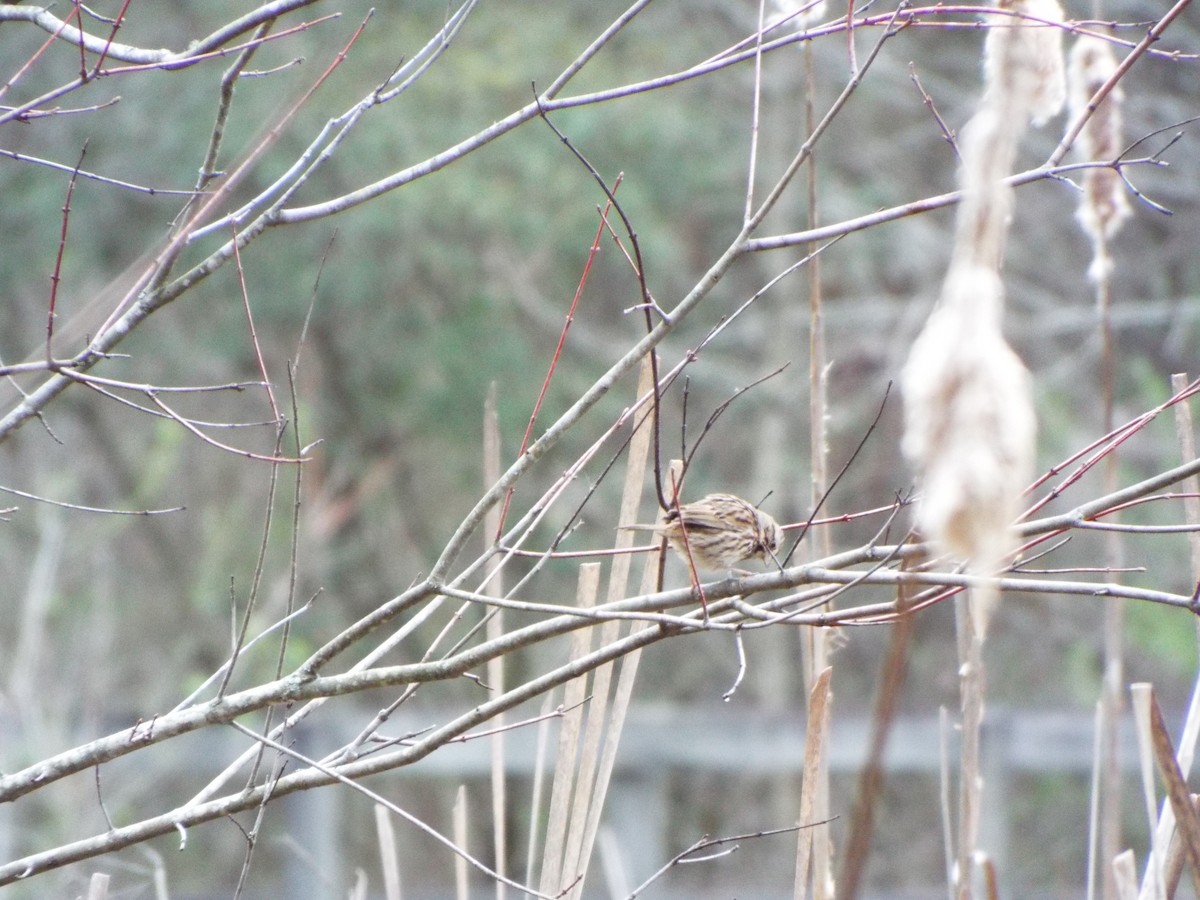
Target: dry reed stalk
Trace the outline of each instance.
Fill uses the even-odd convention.
[[[1200,677],[1194,684],[1176,756],[1180,772],[1186,778],[1190,772],[1200,734]],[[1175,816],[1170,804],[1164,803],[1157,817],[1157,823],[1151,821],[1151,846],[1164,849],[1168,847],[1175,828]],[[1148,863],[1140,891],[1137,895],[1142,900],[1151,900],[1157,896],[1156,886],[1162,884],[1161,880],[1155,880],[1156,869]],[[1130,687],[1133,695],[1135,713],[1139,702],[1138,685]]]
[[[576,761],[583,716],[582,704],[586,694],[586,676],[580,676],[567,683],[564,689],[564,713],[562,717],[554,771],[539,887],[542,894],[557,894],[564,888],[563,852],[571,814],[572,799],[576,770]],[[576,605],[585,609],[595,606],[600,580],[600,563],[586,563],[580,566]],[[594,628],[581,628],[572,633],[569,654],[570,661],[580,658],[591,651]]]
[[[1113,876],[1110,868],[1102,866],[1101,860],[1112,858],[1116,855],[1100,854],[1101,828],[1101,814],[1100,791],[1105,729],[1106,704],[1099,700],[1095,705],[1092,775],[1090,788],[1087,863],[1087,875],[1086,900],[1096,900],[1097,873],[1102,882],[1110,882]],[[1115,892],[1115,886],[1105,891],[1105,896],[1112,896]]]
[[[1151,687],[1149,693],[1149,723],[1155,762],[1165,787],[1167,796],[1177,822],[1177,846],[1181,847],[1188,864],[1194,889],[1200,889],[1200,820],[1197,816],[1185,778],[1175,757],[1175,753],[1161,709]],[[1164,885],[1169,877],[1171,853],[1167,852],[1164,856]]]
[[[1087,274],[1094,285],[1100,341],[1099,378],[1104,397],[1102,431],[1110,432],[1115,421],[1116,371],[1111,292],[1112,260],[1108,243],[1131,213],[1121,179],[1114,169],[1087,169],[1076,219],[1092,243],[1092,262]],[[1124,705],[1124,605],[1109,599],[1104,607],[1104,677],[1102,699],[1105,708],[1102,756],[1099,762],[1099,788],[1100,858],[1113,858],[1121,844],[1121,778],[1117,729]],[[1069,97],[1072,120],[1087,112],[1093,94],[1116,71],[1117,61],[1109,42],[1085,35],[1074,41],[1068,71]],[[1121,152],[1123,90],[1119,83],[1094,111],[1075,140],[1081,155],[1090,160],[1114,160]],[[1105,544],[1105,562],[1114,570],[1122,568],[1121,545],[1116,532],[1107,534]],[[1110,492],[1117,489],[1117,457],[1113,451],[1104,462],[1104,489]],[[1105,894],[1113,892],[1110,879]]]
[[[957,858],[954,842],[952,787],[950,755],[950,740],[951,730],[950,715],[945,705],[939,707],[939,808],[943,834],[945,873],[949,900],[954,900],[955,871]]]
[[[812,255],[807,274],[809,301],[809,354],[810,508],[816,509],[826,495],[828,487],[828,388],[831,363],[827,360],[821,259],[811,243],[805,251]],[[804,682],[809,691],[807,713],[810,719],[818,713],[828,721],[833,696],[827,691],[821,697],[822,709],[815,710],[811,701],[819,681],[832,664],[832,631],[824,628],[802,628],[799,633],[804,671]],[[814,900],[833,900],[837,893],[834,872],[832,833],[828,827],[820,827],[811,836],[812,860],[812,886]],[[831,816],[830,778],[828,753],[820,752],[816,769],[806,775],[805,786],[811,793],[810,820],[823,821]],[[815,110],[817,87],[813,54],[806,44],[804,82],[804,138],[809,141],[817,126]],[[806,205],[809,228],[816,227],[820,220],[816,156],[808,160]],[[808,540],[809,558],[825,558],[832,552],[831,530],[819,529]],[[848,63],[852,71],[858,70],[853,29],[849,28],[847,34]],[[824,12],[823,3],[817,14]]]
[[[970,605],[978,602],[973,590],[970,599],[960,598],[956,606],[958,633],[961,731],[958,836],[955,895],[960,900],[969,900],[973,895],[973,877],[975,861],[980,854],[979,841],[979,825],[983,801],[983,784],[980,754],[981,734],[986,688],[982,649],[982,635],[975,630],[974,618],[969,611]]]
[[[1101,345],[1099,378],[1103,400],[1102,432],[1111,432],[1115,418],[1115,348],[1111,312],[1111,275],[1113,266],[1108,243],[1131,213],[1120,177],[1114,169],[1092,168],[1083,172],[1083,190],[1076,218],[1092,244],[1093,256],[1088,275],[1094,286]],[[1118,729],[1124,705],[1124,605],[1111,599],[1105,602],[1103,625],[1105,663],[1102,687],[1103,727],[1098,783],[1100,860],[1114,857],[1120,846],[1121,782]],[[1092,96],[1116,70],[1117,62],[1109,42],[1087,35],[1078,38],[1071,50],[1068,72],[1069,104],[1073,120],[1087,112]],[[1121,154],[1123,90],[1119,83],[1094,111],[1077,136],[1078,152],[1087,160],[1114,160]],[[1118,533],[1110,532],[1105,541],[1105,563],[1115,571],[1123,564]],[[1116,451],[1106,457],[1103,474],[1105,492],[1116,490],[1118,476]],[[1116,890],[1107,877],[1105,896]]]
[[[89,879],[87,900],[108,900],[109,896],[109,886],[111,876],[105,873],[93,873]]]
[[[402,900],[399,862],[396,849],[395,836],[388,809],[379,803],[374,808],[375,822],[381,857],[381,868],[384,884],[384,895],[387,900]]]
[[[1194,845],[1186,846],[1183,841],[1173,841],[1165,866],[1166,893],[1169,898],[1177,896],[1178,888],[1185,865],[1188,861],[1189,853]],[[1200,817],[1200,795],[1190,793],[1189,800],[1193,816]]]
[[[610,700],[613,664],[601,665],[591,674],[591,700],[588,706],[586,727],[581,730],[583,710],[579,705],[585,696],[587,676],[575,679],[567,685],[568,722],[564,719],[555,771],[540,888],[543,893],[555,894],[570,889],[569,897],[581,898],[623,725],[632,693],[638,656],[623,658],[616,693]],[[633,435],[630,446],[618,525],[637,523],[652,436],[648,418]],[[626,597],[631,561],[629,553],[613,556],[607,595],[609,602]],[[586,564],[581,567],[580,605],[594,606],[599,587],[599,564]],[[593,628],[578,630],[572,640],[571,660],[591,650]],[[617,640],[623,627],[619,620],[603,623],[598,632],[601,646]],[[652,387],[652,368],[647,360],[643,363],[636,396],[648,395]],[[630,549],[634,540],[633,533],[618,527],[615,549]],[[651,569],[658,563],[656,559],[648,561],[643,590],[652,590],[657,580]],[[589,569],[586,599],[583,592],[584,569]]]
[[[1138,894],[1136,868],[1133,850],[1126,850],[1114,858],[1112,868],[1114,886],[1119,900],[1137,900]]]
[[[505,756],[505,713],[495,716],[495,732],[490,739],[491,753],[491,799],[494,863],[496,872],[507,877],[507,790]],[[496,400],[497,386],[493,380],[485,402],[483,436],[483,487],[485,491],[501,477],[501,448]],[[487,682],[494,696],[502,695],[505,690],[505,655],[498,655],[487,662]],[[500,559],[497,555],[487,563],[488,578],[480,592],[490,591],[494,596],[503,596],[504,590]],[[486,629],[488,642],[497,640],[504,635],[504,610],[498,607],[490,609]],[[484,519],[484,539],[490,542],[501,528],[501,505],[495,505]],[[498,879],[495,883],[497,900],[505,900],[508,885]]]
[[[1138,759],[1144,809],[1148,820],[1148,831],[1151,836],[1146,869],[1141,892],[1142,897],[1158,898],[1165,895],[1164,886],[1165,858],[1174,827],[1174,815],[1171,809],[1171,829],[1156,828],[1156,821],[1161,822],[1156,813],[1157,801],[1154,777],[1154,757],[1150,707],[1151,685],[1144,683],[1134,683],[1130,688],[1138,749]],[[1163,815],[1171,808],[1164,803]]]
[[[827,771],[826,751],[828,746],[828,738],[831,667],[827,667],[817,675],[809,694],[800,808],[800,824],[794,880],[794,900],[806,900],[810,866],[812,862],[816,831],[829,828],[828,824],[802,827],[816,820],[816,797],[820,774]]]
[[[547,750],[551,720],[550,715],[553,710],[553,692],[547,692],[543,698],[536,734],[536,744],[531,792],[529,806],[531,811],[527,844],[524,884],[534,884],[540,838],[539,826],[541,819],[542,799],[545,783]]]
[[[609,664],[598,669],[593,677],[593,704],[589,712],[588,729],[581,769],[587,773],[587,792],[582,778],[576,794],[585,798],[587,803],[577,803],[573,812],[567,859],[578,872],[578,880],[571,893],[572,900],[581,898],[598,832],[600,819],[635,681],[641,651],[636,651],[622,658],[620,675],[609,715],[605,715],[613,666]],[[652,437],[651,427],[644,423],[633,436],[629,449],[619,519],[622,526],[637,522]],[[610,570],[608,600],[613,603],[626,595],[632,557],[626,553],[615,556]],[[657,586],[658,557],[646,560],[640,591],[647,594]],[[642,365],[636,396],[648,394],[652,387],[653,371],[648,359]],[[601,645],[614,641],[621,635],[622,623],[615,620],[604,625],[601,631]],[[617,548],[628,548],[634,539],[631,532],[621,527],[616,543]],[[682,474],[682,462],[675,459],[669,467],[669,483],[677,483]],[[601,736],[606,742],[601,750]],[[564,872],[572,871],[564,865]]]
[[[456,900],[469,900],[469,872],[466,857],[468,842],[468,828],[469,818],[466,785],[462,784],[458,787],[453,808],[453,831],[455,844],[462,852],[455,855],[454,861],[455,873]]]
[[[607,663],[596,668],[591,675],[590,697],[577,767],[575,792],[572,800],[562,867],[564,886],[573,885],[570,897],[575,898],[581,896],[592,847],[583,845],[590,811],[596,806],[602,806],[603,798],[594,796],[602,736],[607,725],[611,681],[613,664]],[[599,647],[616,641],[622,624],[618,619],[604,623],[599,630]]]
[[[591,850],[596,844],[604,801],[615,764],[621,735],[632,697],[641,653],[640,648],[622,657],[620,672],[614,694],[603,751],[600,757],[593,797],[585,824],[583,845],[586,850],[582,863],[582,875],[586,876],[591,857]],[[656,587],[655,564],[647,559],[644,578],[640,588],[640,593],[651,593]],[[580,885],[572,895],[573,899],[582,897],[583,881],[581,877]]]

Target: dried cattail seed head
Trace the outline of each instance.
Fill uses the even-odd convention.
[[[915,342],[901,377],[905,401],[904,450],[919,471],[921,494],[917,507],[917,524],[927,537],[955,555],[968,560],[976,573],[991,574],[1013,548],[1012,523],[1018,512],[1021,493],[1032,475],[1036,428],[1029,373],[999,331],[1004,289],[994,269],[982,266],[960,266],[950,269],[941,300]],[[986,610],[979,611],[981,631],[986,624]]]
[[[1080,225],[1097,246],[1095,266],[1106,266],[1108,258],[1102,244],[1115,234],[1132,213],[1120,175],[1111,169],[1094,168],[1086,170],[1083,176],[1083,198],[1076,216]],[[1085,113],[1093,95],[1117,69],[1117,62],[1110,43],[1100,38],[1084,35],[1077,40],[1070,51],[1069,92],[1071,115],[1075,118]],[[1114,161],[1122,151],[1122,111],[1124,95],[1119,82],[1098,105],[1079,134],[1077,145],[1079,153],[1087,160]],[[1105,271],[1092,271],[1093,278],[1103,275]]]
[[[999,106],[1024,120],[1026,116],[1036,125],[1042,125],[1061,111],[1066,100],[1066,85],[1060,24],[1063,19],[1063,11],[1057,0],[999,0],[996,8],[1015,14],[992,17],[985,48],[985,77],[988,93],[1004,96]]]

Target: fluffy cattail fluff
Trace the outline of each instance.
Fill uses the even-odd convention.
[[[1093,243],[1093,261],[1089,274],[1094,281],[1102,280],[1112,268],[1106,245],[1131,214],[1126,192],[1118,174],[1113,169],[1093,168],[1084,172],[1082,201],[1077,213],[1078,222]],[[1116,70],[1117,62],[1110,44],[1098,37],[1082,36],[1075,43],[1070,54],[1069,93],[1071,116],[1075,118],[1084,113],[1093,94]],[[1099,105],[1079,134],[1077,145],[1080,154],[1087,160],[1108,161],[1115,160],[1122,150],[1122,121],[1123,91],[1119,82]]]
[[[1020,495],[1032,475],[1036,427],[1028,372],[1000,333],[1004,289],[994,269],[986,266],[951,266],[940,302],[915,342],[901,377],[907,416],[902,448],[920,472],[921,496],[917,508],[917,524],[926,536],[953,554],[969,560],[974,572],[990,576],[1013,547],[1011,525],[1018,512]],[[973,618],[982,639],[996,596],[994,591],[973,591]]]
[[[996,7],[1014,14],[993,17],[985,45],[985,78],[989,95],[1004,95],[1006,110],[1024,122],[1026,117],[1036,125],[1042,125],[1061,111],[1066,100],[1066,85],[1060,24],[1063,19],[1063,11],[1057,0],[998,0]]]
[[[1057,0],[998,0],[997,8],[1020,14],[995,23],[988,33],[985,50],[985,91],[978,110],[963,131],[961,179],[963,195],[958,211],[951,262],[939,303],[913,346],[901,377],[906,417],[903,449],[916,466],[922,493],[917,506],[917,524],[931,540],[968,562],[973,573],[991,576],[1014,546],[1010,526],[1018,511],[1021,494],[1032,474],[1035,452],[1036,423],[1028,372],[1001,335],[1004,293],[999,274],[1010,217],[1012,191],[1001,180],[1010,173],[1018,143],[1030,119],[1041,122],[1058,112],[1066,96],[1060,30],[1019,16],[1054,22],[1062,19]],[[971,608],[977,637],[982,640],[997,593],[992,587],[978,586],[971,590]]]
[[[1024,129],[1016,126],[993,105],[985,103],[962,129],[961,136],[962,170],[960,174],[963,196],[957,214],[952,266],[984,265],[999,270],[1011,216],[1012,189],[1001,180],[1010,174],[1015,155],[1017,140]]]

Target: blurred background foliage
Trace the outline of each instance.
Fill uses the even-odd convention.
[[[248,297],[278,397],[287,405],[287,362],[294,363],[300,442],[322,441],[303,471],[298,596],[322,594],[294,631],[294,659],[425,572],[479,492],[483,399],[495,383],[505,460],[515,453],[586,258],[603,198],[589,175],[542,123],[533,121],[432,176],[332,218],[265,234],[242,256]],[[244,604],[266,516],[267,467],[205,446],[181,430],[77,387],[0,448],[0,484],[75,503],[133,509],[184,506],[186,513],[150,518],[100,517],[19,501],[0,525],[2,720],[19,724],[22,742],[2,748],[6,770],[174,703],[222,661],[229,647],[230,596]],[[637,230],[652,292],[668,309],[690,289],[738,230],[744,202],[753,71],[746,65],[656,92],[557,113],[553,120],[608,180],[625,173],[618,195]],[[295,200],[311,204],[354,189],[443,150],[529,102],[623,7],[606,0],[588,4],[482,5],[450,49],[401,99],[375,110]],[[786,278],[688,370],[688,438],[734,390],[787,363],[785,372],[734,402],[699,450],[687,493],[732,489],[793,522],[809,513],[807,275]],[[910,78],[914,70],[951,128],[961,127],[977,97],[980,33],[923,27],[896,36],[817,150],[819,217],[824,224],[954,189],[955,159]],[[863,436],[944,276],[952,212],[940,211],[853,233],[820,257],[830,360],[831,461],[836,470]],[[1100,435],[1096,317],[1086,273],[1090,252],[1072,217],[1077,193],[1066,183],[1042,182],[1019,190],[1007,266],[1011,336],[1036,378],[1044,467]],[[1131,177],[1170,217],[1141,204],[1115,245],[1119,422],[1168,397],[1168,374],[1196,369],[1200,157],[1191,128],[1163,168],[1137,167]],[[192,188],[213,121],[222,60],[182,70],[106,77],[63,105],[116,104],[3,127],[0,147],[73,165],[87,141],[86,169],[160,189]],[[151,257],[182,201],[80,180],[73,195],[56,348],[72,353]],[[1101,673],[1099,608],[1089,600],[1024,596],[1006,604],[993,629],[990,703],[1090,711]],[[146,323],[97,374],[166,386],[257,379],[236,270],[227,266]],[[0,157],[0,356],[7,364],[40,354],[67,176]],[[345,62],[285,129],[233,198],[244,201],[276,178],[321,128],[417,51],[447,16],[443,3],[383,4]],[[581,72],[568,93],[598,90],[687,68],[752,32],[757,8],[743,3],[656,3]],[[230,171],[266,136],[350,36],[368,5],[345,1],[343,17],[263,47],[251,67],[265,73],[300,56],[305,62],[240,82],[220,162]],[[580,305],[541,419],[549,422],[644,332],[636,281],[616,247],[607,240]],[[1171,705],[1183,702],[1196,664],[1194,629],[1185,615],[1133,604],[1128,610],[1129,680],[1152,680]],[[759,197],[794,153],[803,133],[805,52],[789,47],[764,59]],[[736,663],[726,642],[671,640],[646,657],[643,687],[655,702],[710,700],[729,686]],[[1144,59],[1125,81],[1130,140],[1195,115],[1195,60]],[[898,453],[899,403],[894,393],[864,452],[828,501],[828,514],[885,505],[912,480]],[[924,714],[956,702],[951,612],[934,608],[920,618],[904,711]],[[799,714],[802,693],[794,634],[757,634],[739,704]],[[757,288],[804,254],[788,249],[744,260],[662,350],[666,368]],[[244,10],[245,4],[215,0],[204,4],[157,4],[152,15],[132,15],[118,38],[134,45],[180,47]],[[1125,539],[1129,581],[1187,594],[1192,583],[1183,535]],[[837,713],[867,710],[886,632],[855,628],[838,651]],[[281,477],[257,624],[273,622],[286,600],[293,476]],[[517,505],[529,504],[630,400],[625,383],[518,488]],[[1171,466],[1178,450],[1167,415],[1122,448],[1122,484]],[[213,421],[267,422],[271,415],[261,391],[173,398],[183,412]],[[15,105],[76,74],[79,53],[60,42],[5,97]],[[844,86],[846,39],[838,35],[811,45],[818,115]],[[1025,874],[1031,883],[1079,884],[1082,829]],[[616,485],[604,482],[569,548],[610,543]],[[903,876],[876,859],[878,884],[914,884],[939,863],[932,812],[929,847],[913,854]],[[0,27],[5,78],[46,38],[27,24]],[[1031,823],[1087,785],[1047,778],[1027,795]],[[571,603],[576,566],[553,562],[537,585],[540,600]],[[664,399],[664,454],[676,455],[684,394],[680,383]],[[1094,564],[1103,545],[1083,534],[1053,556],[1055,566]],[[767,233],[805,227],[801,184],[768,222]],[[219,433],[226,442],[269,452],[276,436],[262,425]],[[1026,165],[1040,163],[1058,141],[1061,117],[1022,148]],[[1169,47],[1196,51],[1198,16],[1191,10],[1169,32]],[[834,526],[833,546],[848,548],[872,537],[875,522]],[[76,824],[47,807],[28,834],[51,836]],[[704,809],[676,819],[679,846],[706,830]],[[1130,521],[1176,522],[1177,508],[1159,503],[1131,512]],[[270,655],[249,662],[240,679],[266,677],[275,665]],[[1100,491],[1096,478],[1067,494],[1060,510]],[[187,252],[178,273],[213,250],[216,237]],[[1146,6],[1109,9],[1120,20],[1147,19]],[[204,868],[176,882],[201,896]],[[708,790],[682,776],[690,806]],[[18,400],[13,383],[0,385],[6,410]],[[1139,147],[1140,155],[1164,144],[1171,130]],[[860,55],[876,34],[859,35]]]

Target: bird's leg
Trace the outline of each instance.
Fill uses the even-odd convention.
[[[702,622],[706,627],[709,623],[708,607],[705,594],[699,578],[698,571],[691,549],[688,532],[679,504],[679,485],[676,480],[675,473],[671,471],[672,502],[675,515],[679,517],[680,533],[684,551],[687,561],[691,585],[695,589],[699,596],[702,612]]]
[[[702,611],[702,622],[706,627],[709,623],[707,600],[699,576],[688,539],[688,529],[684,526],[680,531],[688,565],[691,587],[698,593]]]

